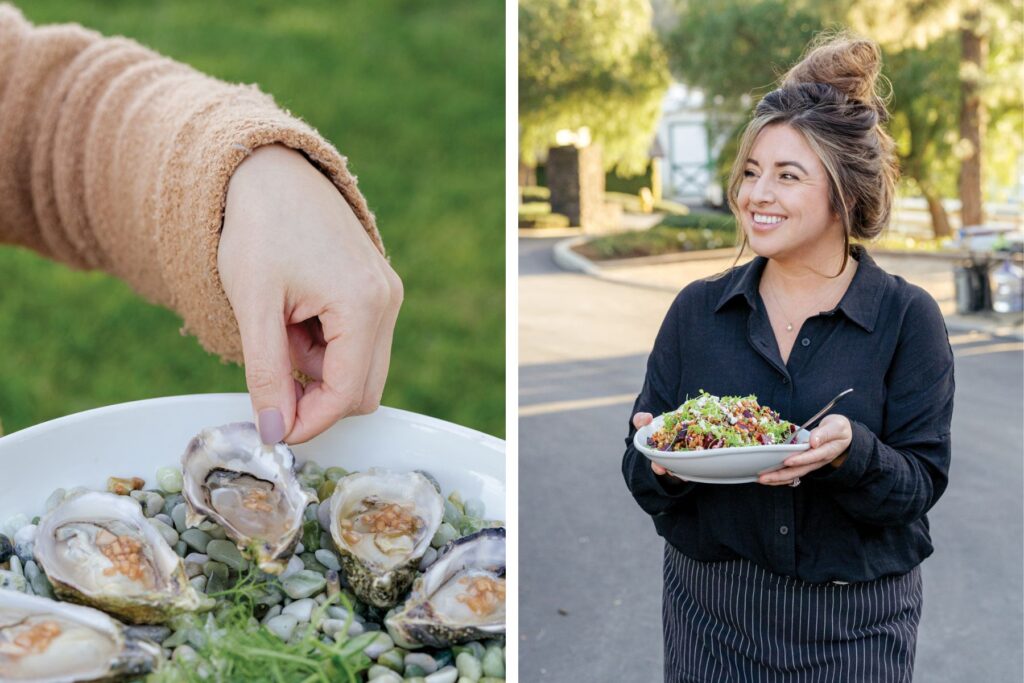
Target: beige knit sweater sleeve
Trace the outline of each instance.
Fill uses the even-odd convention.
[[[336,184],[379,249],[383,252],[375,222],[341,154],[309,126],[280,108],[256,86],[225,84],[123,38],[107,38],[77,25],[32,26],[15,7],[0,3],[0,242],[22,245],[77,268],[103,270],[125,280],[145,298],[175,310],[205,348],[230,360],[241,361],[241,345],[236,322],[217,273],[217,252],[228,180],[251,149],[278,142],[300,151]]]

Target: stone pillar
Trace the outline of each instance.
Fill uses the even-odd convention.
[[[603,197],[605,189],[605,176],[602,164],[600,145],[592,145],[582,148],[571,146],[554,147],[549,149],[546,167],[547,184],[551,194],[550,199],[552,213],[567,215],[572,226],[582,226],[585,232],[601,228],[603,221]]]

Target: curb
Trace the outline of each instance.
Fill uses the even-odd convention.
[[[557,242],[553,249],[553,260],[563,270],[580,273],[604,281],[643,289],[675,293],[679,291],[677,287],[637,281],[623,276],[610,275],[592,261],[574,251],[572,247],[583,243],[589,238],[582,236],[577,236]],[[976,322],[965,320],[959,315],[954,316],[944,316],[948,331],[961,333],[979,331],[996,337],[1024,341],[1024,332],[1011,330],[1006,327],[980,320]],[[722,258],[722,253],[713,256],[709,255],[708,259]],[[620,259],[616,265],[623,268],[626,264]],[[706,260],[697,258],[675,260]],[[635,263],[632,265],[644,265],[644,263]],[[654,265],[650,260],[645,264]],[[735,251],[729,248],[730,254]]]

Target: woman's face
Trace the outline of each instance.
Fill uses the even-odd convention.
[[[813,262],[820,262],[836,249],[834,242],[842,243],[842,225],[830,208],[828,178],[824,166],[799,132],[784,123],[766,126],[759,134],[745,163],[744,176],[739,189],[737,204],[741,212],[740,220],[752,250],[760,256],[778,259],[809,259]]]

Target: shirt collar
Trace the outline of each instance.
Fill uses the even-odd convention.
[[[850,255],[858,261],[858,269],[846,292],[836,308],[841,311],[852,321],[870,333],[874,330],[886,284],[885,272],[876,264],[864,248],[859,245],[852,245]],[[742,295],[751,309],[758,310],[758,286],[768,258],[758,256],[748,264],[735,269],[731,274],[730,281],[715,307],[715,312],[719,311],[734,299]]]

